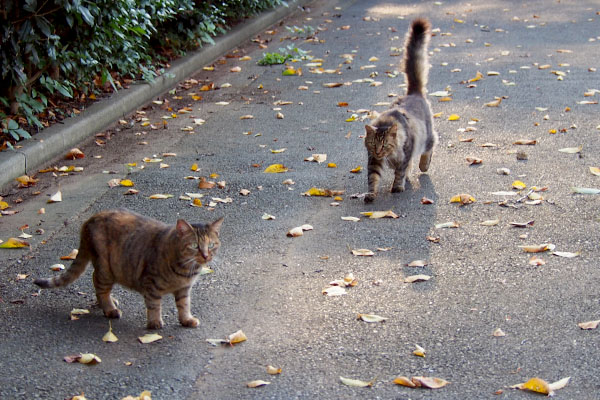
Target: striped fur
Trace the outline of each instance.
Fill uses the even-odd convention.
[[[420,156],[419,168],[422,172],[426,172],[429,167],[434,146],[437,141],[437,136],[433,129],[432,111],[425,95],[429,67],[427,57],[427,46],[429,41],[431,25],[426,19],[415,19],[411,24],[405,44],[404,69],[408,87],[406,96],[396,100],[391,108],[380,115],[370,124],[366,126],[365,144],[368,154],[368,192],[365,197],[365,202],[371,202],[375,200],[386,162],[395,172],[391,192],[401,192],[405,190],[406,176],[410,169],[411,159]]]
[[[210,224],[190,224],[180,218],[175,225],[167,225],[161,222],[124,209],[102,211],[93,216],[83,224],[80,235],[79,253],[71,266],[59,276],[48,279],[37,279],[34,283],[43,288],[56,288],[68,285],[77,279],[85,270],[90,261],[94,265],[93,281],[98,302],[106,317],[118,318],[122,315],[110,294],[112,287],[116,283],[141,293],[144,297],[147,310],[147,328],[156,329],[163,327],[161,313],[161,300],[164,295],[172,293],[175,297],[180,323],[184,326],[197,327],[200,321],[190,313],[190,291],[200,272],[202,265],[212,260],[220,245],[219,232],[223,217]]]

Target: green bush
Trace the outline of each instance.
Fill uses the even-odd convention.
[[[0,6],[0,120],[4,139],[9,144],[28,137],[30,132],[43,129],[49,120],[61,114],[62,110],[56,106],[57,101],[87,97],[106,91],[118,90],[122,80],[154,80],[168,61],[206,43],[212,44],[214,36],[224,32],[229,23],[277,5],[285,4],[284,0],[223,0],[219,1],[179,0],[3,0]]]

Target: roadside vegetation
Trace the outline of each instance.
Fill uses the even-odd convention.
[[[77,114],[91,101],[127,86],[136,81],[151,81],[165,72],[169,62],[191,50],[213,43],[213,38],[240,20],[263,10],[286,4],[283,0],[100,0],[96,1],[76,0],[5,0],[0,9],[0,150],[12,147],[20,140],[30,138],[32,134],[54,123]]]

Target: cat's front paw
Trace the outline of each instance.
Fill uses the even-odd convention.
[[[376,197],[376,194],[374,193],[367,193],[364,198],[364,202],[366,203],[370,203],[374,201]]]
[[[185,327],[187,327],[194,328],[198,326],[200,321],[196,318],[194,317],[190,317],[190,318],[180,321],[181,325]]]
[[[152,330],[156,329],[160,329],[162,328],[164,324],[161,318],[160,320],[156,320],[148,321],[147,325],[147,329],[152,329]]]

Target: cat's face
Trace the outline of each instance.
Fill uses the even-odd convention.
[[[216,254],[220,245],[219,234],[219,230],[224,218],[221,218],[208,225],[202,224],[190,224],[183,220],[178,220],[177,225],[177,230],[179,235],[181,250],[181,256],[184,263],[194,261],[198,264],[205,264],[211,261]]]
[[[374,156],[377,159],[383,159],[395,153],[397,149],[397,125],[396,124],[386,127],[377,127],[366,125],[366,133],[365,144],[370,155]]]

